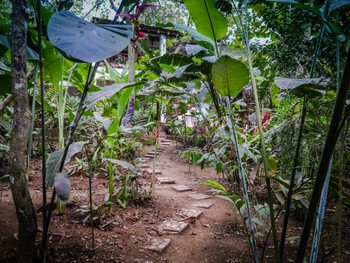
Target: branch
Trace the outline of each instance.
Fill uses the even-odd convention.
[[[0,101],[0,114],[4,113],[3,112],[9,104],[13,101],[14,97],[13,94],[8,95],[1,103]]]

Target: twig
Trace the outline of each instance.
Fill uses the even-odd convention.
[[[8,95],[1,103],[0,101],[0,114],[4,113],[3,112],[9,104],[13,101],[14,97],[13,94]]]
[[[117,220],[115,219],[111,221],[106,223],[107,224],[102,225],[101,228],[103,228],[115,222]]]

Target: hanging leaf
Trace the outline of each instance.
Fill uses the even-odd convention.
[[[104,60],[124,50],[128,45],[133,34],[133,25],[125,25],[105,24],[98,26],[82,19],[66,11],[61,11],[55,13],[50,19],[48,27],[48,36],[51,42],[67,56],[72,59],[73,59],[85,62],[95,62]]]
[[[97,102],[101,100],[110,98],[111,97],[121,90],[128,87],[133,87],[136,85],[134,84],[127,83],[125,84],[117,84],[115,83],[111,85],[103,87],[102,90],[95,92],[88,96],[86,100],[86,106],[88,109],[94,106]]]
[[[58,88],[59,86],[60,81],[62,80],[62,76],[66,70],[68,71],[74,64],[70,61],[66,59],[63,59],[62,54],[58,52],[56,48],[48,41],[45,42],[45,47],[43,50],[43,58],[44,58],[43,62],[44,70],[47,74],[46,81],[52,84],[54,88]]]
[[[228,56],[222,56],[213,64],[211,73],[212,75],[212,81],[214,85],[222,95],[227,96],[234,97],[238,95],[244,87],[248,84],[249,80],[249,72],[246,66],[240,61],[232,58]]]
[[[324,95],[326,93],[325,90],[322,89],[323,87],[319,85],[311,84],[304,84],[302,85],[301,85],[292,90],[293,93],[298,97],[302,97],[305,95],[306,95],[310,98],[312,98]]]
[[[326,87],[326,86],[328,82],[320,78],[309,78],[301,79],[287,78],[277,77],[275,78],[275,82],[279,87],[281,89],[293,89],[303,84],[315,84],[320,85],[324,87]]]
[[[325,94],[325,90],[323,89],[327,86],[327,81],[325,81],[319,78],[294,79],[290,78],[285,78],[277,77],[275,78],[275,82],[279,87],[281,89],[287,89],[292,90],[292,91],[295,95],[299,97],[304,97],[302,96],[306,95],[310,98],[316,97]]]
[[[108,159],[110,158],[106,159],[108,161],[114,164],[115,164],[119,165],[125,169],[129,169],[130,170],[134,173],[136,174],[137,172],[137,170],[134,165],[131,164],[127,162],[121,160],[113,159]]]
[[[56,173],[56,175],[54,181],[54,186],[56,190],[57,196],[59,200],[62,204],[65,204],[68,200],[70,195],[71,189],[70,183],[68,178],[68,174],[67,172],[63,172],[61,173]]]
[[[228,28],[227,22],[223,14],[216,9],[215,4],[216,0],[184,0],[184,4],[185,4],[194,22],[199,33],[203,34],[205,36],[209,37],[211,40],[216,41],[221,39],[226,36]]]
[[[48,159],[47,164],[46,181],[48,186],[51,187],[54,183],[55,177],[59,169],[63,155],[64,149],[60,149],[50,154],[49,158]],[[81,151],[86,142],[75,142],[70,145],[65,161],[66,164],[72,157],[72,156]]]

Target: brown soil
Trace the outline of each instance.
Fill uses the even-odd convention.
[[[212,169],[201,170],[192,166],[189,173],[189,166],[173,153],[176,148],[174,143],[164,150],[155,161],[156,169],[161,171],[163,176],[174,178],[177,184],[183,184],[192,187],[193,192],[176,192],[171,185],[156,184],[155,191],[151,200],[128,206],[125,210],[114,204],[112,214],[108,213],[107,208],[100,213],[100,223],[94,228],[95,242],[95,251],[91,253],[92,245],[91,226],[82,223],[87,214],[81,212],[81,207],[88,204],[88,178],[81,176],[70,177],[72,191],[66,214],[62,215],[53,214],[50,226],[48,262],[216,262],[250,262],[249,249],[245,240],[245,231],[231,205],[226,201],[217,197],[205,200],[213,203],[212,207],[208,209],[193,206],[197,201],[187,196],[191,193],[198,192],[210,195],[208,187],[200,185],[209,179],[216,180],[220,179]],[[10,262],[14,255],[17,235],[17,221],[11,194],[7,181],[0,184],[1,189],[0,196],[0,262]],[[41,179],[40,162],[36,161],[30,174],[29,186],[37,213],[39,224],[39,230],[37,240],[38,249],[41,242],[42,234],[40,206],[42,202]],[[191,224],[182,234],[176,235],[165,234],[158,231],[158,225],[165,220],[170,218],[187,221]],[[107,177],[103,172],[93,177],[93,198],[95,205],[103,204],[105,196],[108,191]],[[171,242],[169,247],[159,255],[146,248],[154,238],[170,238]],[[197,219],[189,218],[180,218],[176,214],[180,208],[194,209],[203,211],[203,215]],[[150,177],[145,174],[139,180],[144,190],[150,188]],[[152,159],[149,164],[154,164]]]
[[[72,189],[70,200],[67,204],[67,209],[64,215],[53,214],[50,226],[47,262],[138,262],[142,263],[151,262],[178,262],[182,263],[203,262],[252,262],[248,246],[246,242],[246,233],[240,218],[231,204],[221,198],[213,197],[204,201],[213,203],[212,207],[208,209],[193,206],[197,201],[187,196],[195,192],[210,195],[209,188],[201,184],[209,179],[224,182],[211,168],[201,170],[182,161],[174,152],[176,146],[174,142],[164,150],[155,160],[155,168],[162,172],[162,176],[175,179],[176,184],[182,184],[190,187],[194,190],[190,192],[176,192],[171,185],[157,183],[151,199],[145,199],[129,206],[125,209],[115,204],[110,214],[106,208],[101,210],[94,231],[95,248],[93,251],[92,232],[89,222],[84,225],[83,221],[87,214],[81,209],[88,205],[88,177],[81,175],[70,177]],[[15,262],[14,258],[17,236],[17,220],[8,181],[2,181],[0,186],[0,263]],[[335,262],[336,257],[335,214],[330,203],[324,225],[323,241],[320,249],[319,262]],[[41,209],[42,201],[40,160],[33,160],[28,183],[37,215],[39,226],[37,240],[37,247],[39,251],[42,238],[42,216]],[[96,206],[105,203],[104,199],[108,191],[108,181],[105,171],[95,173],[92,181],[93,195],[93,201]],[[173,219],[190,223],[190,227],[181,234],[173,235],[160,232],[158,227],[166,219]],[[350,214],[349,210],[344,208],[342,231],[342,262],[348,262],[350,239],[348,234],[350,227],[350,223],[347,219]],[[289,220],[290,224],[287,236],[299,236],[303,225],[303,216],[294,214]],[[169,248],[159,255],[148,249],[153,239],[163,239],[168,237],[171,241]],[[182,208],[192,209],[203,211],[203,215],[196,219],[178,217],[177,212]],[[254,191],[257,198],[264,202],[266,198],[266,190],[263,183],[254,181]],[[286,258],[293,259],[298,245],[298,240],[290,240],[286,247]],[[151,177],[150,173],[143,173],[138,180],[143,190],[150,189]],[[273,248],[270,238],[263,262],[273,262]],[[258,246],[262,248],[264,240],[258,239]],[[154,159],[147,162],[153,168]],[[258,231],[267,231],[268,225]],[[148,147],[149,152],[155,147]]]

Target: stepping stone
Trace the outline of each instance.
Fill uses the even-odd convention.
[[[206,202],[201,202],[199,203],[193,204],[193,205],[198,207],[203,208],[209,209],[213,204],[214,203]]]
[[[153,158],[156,156],[153,154],[147,154],[142,157],[149,158]]]
[[[142,168],[139,170],[143,173],[148,173],[148,170],[150,170],[146,168]]]
[[[154,174],[158,175],[156,174],[161,175],[162,173],[162,172],[156,169],[154,170]],[[149,169],[144,172],[146,172],[150,174],[153,174],[153,169]]]
[[[150,246],[146,248],[158,254],[159,255],[163,253],[169,246],[171,241],[170,239],[153,239]]]
[[[159,177],[157,178],[160,183],[163,184],[175,184],[175,180],[167,177]]]
[[[160,232],[164,232],[170,234],[180,234],[186,229],[189,227],[189,223],[185,222],[180,222],[169,219],[171,220],[167,220],[161,223],[158,228]]]
[[[177,214],[178,215],[185,218],[197,218],[203,214],[203,213],[204,212],[191,209],[187,209],[183,208],[182,209],[181,208]]]
[[[192,188],[189,187],[184,185],[175,185],[177,186],[173,186],[172,188],[177,191],[179,192],[192,191]]]
[[[190,197],[196,200],[202,200],[211,198],[212,197],[204,194],[197,193],[193,193],[195,194],[187,195]]]

